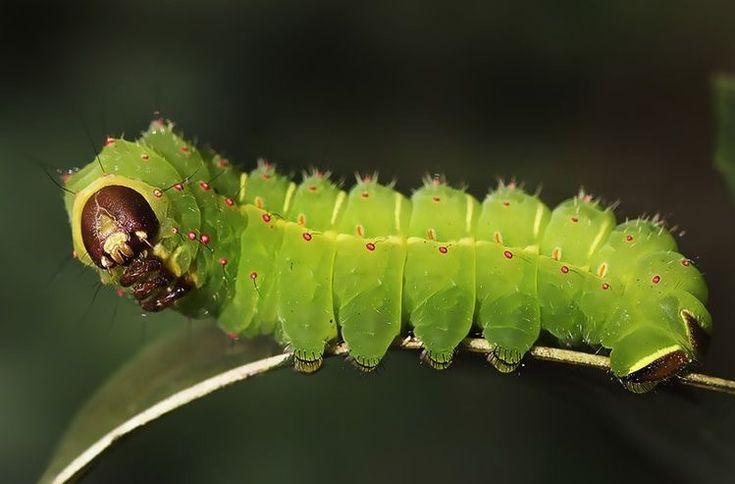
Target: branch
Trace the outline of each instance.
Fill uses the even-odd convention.
[[[77,478],[85,468],[116,441],[136,429],[178,408],[227,386],[284,366],[292,357],[292,353],[288,352],[242,365],[214,376],[182,390],[164,399],[129,419],[106,434],[80,454],[52,479],[53,484],[62,484]],[[609,372],[609,357],[558,348],[539,346],[534,346],[529,352],[529,356],[534,359],[594,368]],[[678,381],[684,385],[735,395],[735,381],[694,373],[690,373],[678,377]],[[491,345],[483,338],[466,338],[459,351],[486,354],[491,351]],[[423,348],[422,343],[416,338],[408,337],[396,341],[394,347],[405,350],[419,350]],[[347,355],[349,348],[345,342],[327,348],[326,355],[331,356]]]

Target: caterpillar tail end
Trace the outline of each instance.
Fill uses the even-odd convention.
[[[665,354],[626,375],[618,378],[624,387],[631,392],[640,394],[649,392],[659,384],[668,380],[681,372],[693,362],[689,355],[683,349],[676,349]]]
[[[497,370],[502,373],[510,373],[516,370],[520,363],[524,355],[521,352],[496,346],[487,356],[487,361]]]

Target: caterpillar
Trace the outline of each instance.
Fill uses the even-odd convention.
[[[449,367],[459,343],[470,334],[481,334],[491,345],[488,361],[501,372],[513,372],[539,338],[552,338],[557,344],[609,352],[611,373],[630,391],[644,393],[700,360],[711,334],[712,318],[705,306],[709,289],[691,260],[677,252],[676,241],[658,217],[641,218],[617,224],[612,208],[583,191],[552,209],[516,183],[500,183],[482,202],[438,177],[430,177],[409,197],[378,181],[377,175],[359,177],[348,193],[330,180],[329,173],[312,170],[297,184],[263,160],[247,174],[213,151],[201,150],[175,131],[173,123],[159,118],[135,141],[109,137],[99,154],[87,166],[64,175],[65,200],[76,258],[99,271],[102,282],[115,285],[135,298],[145,312],[171,307],[190,317],[213,317],[231,338],[271,334],[293,349],[295,369],[308,374],[320,368],[326,344],[341,339],[349,345],[349,360],[363,372],[375,369],[395,339],[410,332],[423,343],[422,359],[436,370]]]

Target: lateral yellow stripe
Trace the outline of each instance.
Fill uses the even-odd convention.
[[[472,195],[466,194],[466,231],[468,234],[471,233],[472,227],[472,221],[474,208],[473,199]]]
[[[601,227],[597,235],[593,241],[590,247],[588,254],[588,260],[591,256],[597,249],[602,242],[603,237],[607,231],[611,224],[608,222]]]
[[[544,205],[539,204],[537,211],[535,215],[533,229],[533,235],[535,240],[537,240],[540,232],[540,226],[544,210]]]
[[[402,195],[396,191],[395,195],[394,210],[394,222],[396,231],[399,235],[401,232],[401,217]]]
[[[336,200],[335,204],[331,218],[330,223],[331,226],[334,226],[335,224],[341,208],[346,197],[346,193],[344,191],[340,191]]]
[[[290,208],[291,204],[296,188],[296,184],[292,181],[289,185],[284,201],[283,212],[283,216],[286,216]]]
[[[641,369],[645,367],[660,358],[666,355],[682,349],[679,345],[673,345],[668,347],[667,347],[660,350],[637,361],[629,368],[628,373],[632,373]]]
[[[247,192],[248,173],[241,173],[240,179],[238,199],[238,203],[244,203]]]

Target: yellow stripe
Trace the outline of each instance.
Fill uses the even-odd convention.
[[[601,243],[603,237],[606,233],[608,228],[611,224],[608,222],[601,227],[597,235],[593,241],[589,250],[587,258],[589,259],[591,256],[597,249]]]
[[[336,200],[330,222],[330,225],[333,226],[335,225],[337,217],[338,217],[340,209],[346,197],[346,193],[344,191],[340,191]]]
[[[629,368],[628,373],[632,373],[641,369],[645,367],[660,358],[666,355],[682,349],[679,345],[673,345],[662,349],[639,360],[635,363]]]
[[[292,181],[289,185],[284,201],[283,212],[283,216],[285,217],[290,207],[296,188],[296,184]]]
[[[396,191],[395,195],[394,212],[394,218],[395,228],[397,233],[401,234],[401,217],[402,195]]]
[[[466,194],[466,205],[467,203],[466,212],[466,231],[468,234],[471,233],[472,227],[472,222],[474,207],[472,195]]]
[[[239,197],[238,202],[240,203],[244,203],[247,192],[247,188],[248,174],[246,173],[242,173],[240,177],[240,189],[238,197]]]
[[[533,235],[535,240],[537,240],[540,232],[540,227],[543,214],[544,210],[544,206],[541,204],[539,204],[535,217],[534,221],[533,230]]]

